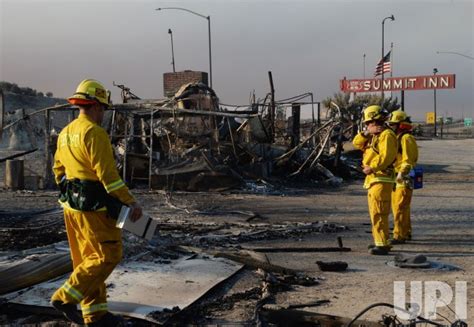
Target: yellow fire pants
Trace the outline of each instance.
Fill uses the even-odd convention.
[[[394,228],[393,235],[394,239],[401,240],[406,240],[411,233],[411,219],[410,214],[411,208],[410,208],[413,190],[407,187],[397,187],[392,194],[392,211],[394,219]]]
[[[65,284],[53,294],[51,301],[59,300],[65,303],[80,304],[85,324],[89,324],[98,320],[108,311],[107,305],[105,281],[122,258],[121,230],[115,227],[115,221],[107,216],[107,212],[82,212],[65,208],[64,215],[66,228],[74,270]]]
[[[373,183],[368,190],[368,201],[369,213],[371,218],[372,228],[372,233],[375,246],[390,246],[389,237],[389,226],[388,217],[390,213],[390,207],[391,195],[393,187],[393,184],[389,183]]]

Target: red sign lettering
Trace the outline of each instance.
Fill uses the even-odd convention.
[[[445,75],[417,76],[409,77],[393,77],[384,79],[383,84],[383,91],[389,91],[414,90],[441,89],[450,89],[455,88],[455,74],[447,74]],[[382,79],[354,79],[350,80],[344,79],[340,81],[340,87],[341,91],[350,93],[353,92],[382,92]]]

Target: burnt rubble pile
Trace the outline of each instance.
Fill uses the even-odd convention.
[[[134,185],[145,185],[157,189],[192,191],[218,191],[249,186],[247,182],[256,180],[279,181],[315,180],[337,185],[343,180],[336,176],[341,172],[344,177],[352,177],[357,164],[347,164],[347,158],[342,157],[342,145],[353,129],[353,123],[337,112],[330,112],[327,120],[319,125],[315,122],[300,125],[297,111],[298,124],[292,115],[286,120],[284,102],[277,116],[275,112],[275,104],[267,100],[255,101],[246,108],[225,109],[219,105],[219,100],[213,90],[201,83],[191,83],[182,86],[174,97],[163,100],[143,100],[134,98],[124,98],[124,103],[115,105],[107,123],[121,171],[125,179]]]
[[[121,85],[123,103],[113,105],[106,115],[103,125],[110,134],[119,168],[124,180],[135,186],[146,186],[150,189],[193,191],[221,191],[231,189],[262,189],[260,183],[275,187],[295,184],[299,187],[319,182],[338,186],[342,180],[360,175],[358,158],[347,156],[343,149],[344,142],[352,138],[357,124],[348,112],[337,107],[328,109],[321,120],[319,102],[301,102],[307,94],[278,101],[274,101],[274,93],[269,94],[262,100],[256,100],[255,95],[248,106],[223,105],[213,90],[201,82],[184,84],[172,97],[161,99],[141,99]],[[77,115],[77,107],[67,104],[63,104],[22,115],[5,126],[5,142],[17,150],[35,148],[44,149],[44,164],[33,169],[35,174],[43,175],[44,188],[54,187],[51,168],[58,132]],[[313,109],[313,120],[301,120],[302,109]],[[318,120],[314,118],[314,103],[318,103]],[[44,142],[36,141],[40,134],[45,136]],[[287,111],[291,108],[291,116]]]

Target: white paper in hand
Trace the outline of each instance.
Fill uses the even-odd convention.
[[[122,206],[119,216],[116,223],[116,227],[126,230],[142,238],[149,240],[151,240],[155,233],[158,222],[147,216],[143,216],[138,221],[132,222],[130,218],[131,217],[132,209],[127,206]]]

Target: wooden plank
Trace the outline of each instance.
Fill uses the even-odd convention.
[[[174,248],[184,251],[207,254],[212,255],[217,258],[221,257],[227,259],[243,264],[254,269],[260,268],[268,272],[272,272],[290,275],[298,273],[299,271],[293,269],[271,264],[265,254],[255,252],[251,250],[229,251],[206,249],[205,250],[197,247],[187,246],[177,246]]]
[[[4,270],[0,271],[0,294],[10,293],[51,279],[63,275],[68,272],[72,271],[72,263],[68,252],[51,254],[43,256],[38,256],[35,261],[27,260]]]
[[[254,269],[260,268],[266,271],[284,274],[292,275],[297,273],[298,271],[293,269],[280,266],[272,264],[267,261],[263,261],[262,259],[257,259],[259,254],[251,255],[249,253],[250,251],[246,250],[248,251],[235,253],[225,252],[220,252],[213,255],[216,257],[220,257],[228,259],[233,261],[238,262]]]

